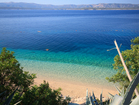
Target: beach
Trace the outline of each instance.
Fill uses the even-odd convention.
[[[18,59],[18,60],[23,68],[24,71],[29,71],[30,75],[31,73],[35,73],[37,78],[35,79],[34,84],[35,85],[40,85],[44,80],[49,83],[49,84],[52,89],[56,89],[60,88],[62,89],[61,94],[62,92],[63,97],[67,96],[71,97],[73,103],[84,103],[86,100],[86,91],[88,88],[88,92],[91,93],[92,93],[92,89],[93,90],[96,97],[99,98],[102,91],[103,91],[103,101],[108,98],[108,92],[114,95],[117,94],[118,94],[116,88],[115,88],[113,83],[110,83],[104,78],[109,77],[114,74],[114,70],[109,68],[103,67],[90,66],[86,65],[73,64],[57,62],[51,62],[32,60]]]
[[[61,94],[62,92],[63,97],[67,96],[71,97],[71,102],[74,103],[82,104],[85,103],[86,99],[86,91],[88,88],[88,92],[91,93],[92,93],[92,89],[93,90],[96,97],[97,98],[99,99],[100,97],[101,91],[104,98],[103,97],[103,101],[105,101],[107,99],[109,94],[108,93],[108,92],[114,95],[117,94],[118,94],[118,93],[115,87],[114,86],[112,87],[102,86],[98,86],[94,84],[95,85],[91,84],[90,85],[88,84],[89,85],[85,84],[76,82],[63,81],[65,80],[61,81],[63,80],[56,80],[48,78],[42,78],[40,77],[41,78],[36,78],[34,82],[34,85],[39,85],[44,82],[42,81],[45,79],[49,84],[52,89],[56,89],[60,88],[62,89]]]
[[[40,85],[44,80],[49,83],[50,87],[50,88],[55,89],[61,88],[62,89],[61,92],[62,96],[64,97],[68,96],[71,97],[71,102],[73,103],[82,104],[86,102],[86,91],[88,88],[88,92],[91,93],[92,93],[93,90],[95,95],[99,100],[101,92],[103,92],[102,94],[104,98],[103,99],[104,102],[108,97],[108,92],[114,95],[118,93],[113,83],[109,83],[105,78],[106,77],[110,77],[113,73],[114,72],[112,69],[103,67],[99,67],[83,65],[74,64],[55,62],[50,62],[38,61],[32,60],[18,59],[24,71],[29,71],[30,75],[31,73],[35,73],[37,78],[34,81],[34,85]]]

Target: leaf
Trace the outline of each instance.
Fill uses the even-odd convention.
[[[102,98],[103,98],[102,95],[103,89],[100,96],[100,105],[103,105]]]
[[[92,95],[94,103],[96,104],[94,105],[99,105],[95,97],[94,92]]]
[[[122,98],[123,96],[124,98],[125,93],[124,90],[124,86],[121,93]]]
[[[112,98],[113,97],[115,96],[113,95],[112,94],[108,92]]]
[[[134,78],[130,83],[130,84],[127,89],[122,103],[124,104],[122,105],[129,105],[132,97],[132,95],[136,87],[139,82],[139,71],[136,76]]]
[[[14,95],[18,88],[8,97],[8,98],[3,105],[9,105]]]
[[[6,92],[5,90],[4,92],[0,93],[0,96]]]
[[[92,98],[93,97],[89,96],[89,105],[94,105],[93,100],[92,102]]]
[[[86,105],[90,104],[89,103],[88,92],[88,88],[86,91]]]
[[[119,93],[120,95],[121,93],[121,92],[119,88],[115,86],[115,87]]]

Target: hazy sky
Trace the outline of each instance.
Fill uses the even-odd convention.
[[[0,2],[24,2],[31,3],[46,4],[60,5],[67,4],[91,4],[106,3],[126,3],[139,4],[139,0],[0,0]]]

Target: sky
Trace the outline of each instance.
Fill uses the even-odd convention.
[[[45,4],[59,5],[70,4],[77,4],[75,5],[84,4],[91,4],[106,3],[128,3],[135,4],[139,4],[139,0],[0,0],[0,2],[23,2],[30,3]]]

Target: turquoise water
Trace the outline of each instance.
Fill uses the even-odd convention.
[[[76,82],[81,83],[86,85],[91,84],[89,85],[97,84],[98,86],[101,85],[107,86],[111,86],[113,84],[108,84],[106,80],[105,81],[105,76],[108,76],[114,73],[111,69],[103,67],[93,66],[87,66],[75,64],[66,63],[56,62],[49,62],[39,61],[27,60],[19,59],[19,61],[24,68],[24,70],[29,71],[32,73],[36,73],[38,77],[39,78],[43,78],[41,77],[48,79],[46,78],[54,80],[59,80],[76,83]]]
[[[139,36],[139,10],[127,11],[129,10],[123,11],[57,11],[35,10],[0,10],[0,48],[5,47],[9,50],[16,52],[14,54],[26,71],[30,71],[32,73],[36,73],[38,77],[44,77],[48,78],[61,80],[78,82],[90,84],[108,85],[108,83],[105,79],[105,77],[111,77],[115,72],[113,69],[112,65],[114,62],[114,58],[117,53],[116,48],[115,50],[107,51],[107,50],[115,47],[114,42],[112,42],[116,39],[119,45],[122,44],[120,50],[122,51],[130,48],[130,40],[135,37]]]

